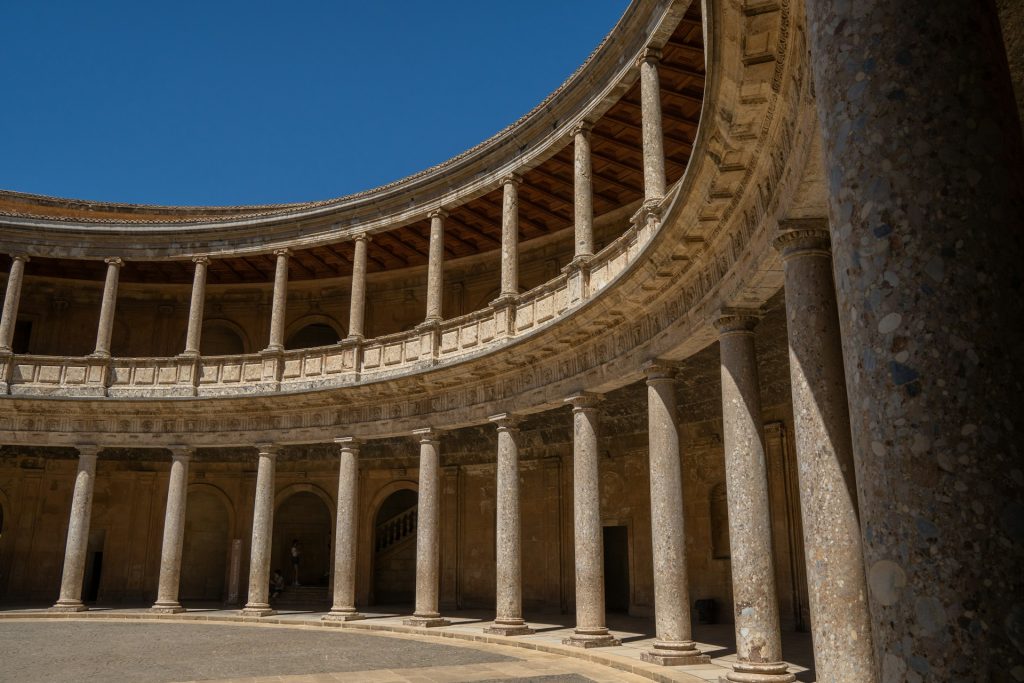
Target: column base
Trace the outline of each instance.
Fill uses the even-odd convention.
[[[403,619],[403,625],[425,628],[430,628],[446,626],[450,625],[450,620],[442,617],[438,614],[428,615],[415,615]]]
[[[484,633],[493,635],[510,636],[516,636],[533,634],[535,632],[532,628],[528,627],[522,619],[515,620],[511,619],[497,620],[491,625],[483,629]]]
[[[659,641],[655,640],[654,648],[641,654],[642,661],[663,666],[673,666],[706,664],[710,662],[710,657],[701,652],[693,641]]]
[[[150,608],[150,612],[164,614],[173,614],[182,613],[186,611],[179,603],[162,602],[157,602]]]
[[[332,609],[329,613],[324,615],[321,619],[322,621],[339,622],[345,622],[365,619],[366,616],[354,610],[349,611]]]
[[[249,603],[239,612],[240,616],[247,617],[264,617],[276,615],[278,613],[266,603]]]
[[[576,629],[573,635],[562,640],[563,645],[588,649],[593,648],[619,646],[621,645],[621,641],[610,634],[604,627],[596,629]]]
[[[788,665],[784,662],[761,663],[743,662],[733,663],[733,670],[719,679],[721,683],[793,683],[796,679],[795,675],[788,672]]]
[[[90,609],[80,601],[63,601],[59,601],[49,608],[49,611],[54,612],[74,613],[75,612],[84,612]]]

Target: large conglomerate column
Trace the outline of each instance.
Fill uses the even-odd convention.
[[[97,458],[100,447],[93,445],[77,446],[78,454],[78,466],[75,480],[69,520],[59,600],[49,609],[53,611],[70,612],[80,612],[88,609],[81,601],[87,554]]]
[[[270,616],[276,613],[268,603],[272,544],[276,460],[279,450],[278,446],[271,444],[259,444],[257,477],[253,513],[248,600],[241,612],[241,616],[253,616],[257,617]]]
[[[572,132],[574,143],[574,228],[575,238],[574,261],[590,258],[594,254],[592,164],[590,142],[591,124],[584,122],[575,127]]]
[[[811,0],[807,5],[812,67],[829,181],[829,208],[846,368],[873,631],[882,678],[940,680],[1024,680],[1024,438],[1024,409],[1020,364],[1024,349],[1021,265],[1024,261],[1024,142],[995,3],[863,0],[852,4]]]
[[[430,224],[430,233],[428,253],[428,269],[425,323],[436,323],[442,320],[443,273],[444,267],[444,219],[449,213],[442,209],[436,209],[429,214]]]
[[[209,258],[205,256],[197,256],[192,259],[195,265],[186,338],[186,344],[183,355],[188,356],[199,356],[205,302],[207,273]]]
[[[347,338],[351,340],[362,340],[364,336],[365,304],[366,300],[366,278],[368,247],[371,237],[366,233],[360,233],[354,237],[354,250],[350,304],[349,327]]]
[[[715,322],[719,333],[726,483],[736,642],[736,661],[726,680],[741,683],[788,683],[795,680],[782,658],[780,622],[773,560],[768,478],[761,413],[759,379],[753,330],[759,319],[756,311],[735,311],[726,313]]]
[[[407,625],[426,627],[444,626],[450,624],[450,620],[442,618],[438,610],[440,581],[439,563],[440,555],[440,501],[439,446],[438,432],[430,428],[414,430],[420,441],[417,531],[416,546],[416,589],[414,614],[402,622]]]
[[[113,329],[120,269],[123,265],[123,260],[118,257],[112,257],[105,259],[107,267],[98,325],[95,349],[92,355],[98,357],[109,357]]]
[[[685,541],[680,451],[677,425],[674,369],[667,365],[652,363],[645,367],[648,389],[650,493],[655,602],[656,639],[651,650],[641,653],[643,661],[669,666],[674,665],[706,663],[710,658],[700,652],[692,638]]]
[[[355,604],[358,498],[358,482],[359,470],[358,465],[359,441],[352,437],[342,437],[334,440],[339,446],[339,469],[336,526],[333,598],[333,604],[329,613],[323,617],[324,620],[345,621],[359,620],[365,617],[356,610]]]
[[[796,452],[811,620],[817,676],[822,683],[877,680],[873,653],[857,509],[856,484],[850,438],[850,428],[838,317],[833,284],[828,235],[822,223],[784,230],[775,241],[784,261],[786,308]]]
[[[666,185],[665,162],[663,142],[662,116],[660,86],[658,68],[661,58],[661,50],[654,48],[646,48],[638,59],[641,86],[642,133],[644,172],[644,201],[658,201],[664,197]]]
[[[288,283],[288,261],[291,251],[285,248],[273,251],[276,257],[275,276],[272,297],[272,302],[269,341],[266,351],[278,352],[284,350],[284,333],[286,314]]]
[[[502,414],[489,418],[497,425],[498,437],[496,496],[496,616],[492,626],[485,629],[487,633],[502,635],[523,635],[533,633],[533,629],[527,627],[522,616],[522,575],[520,495],[518,457],[518,419],[508,414]]]
[[[518,187],[522,180],[520,176],[511,174],[502,179],[503,194],[502,213],[501,266],[501,284],[499,299],[514,299],[519,293],[518,241],[519,237],[519,206]]]
[[[185,528],[189,462],[195,449],[185,446],[171,446],[172,461],[169,477],[163,536],[157,600],[150,610],[159,613],[179,613],[185,611],[179,601],[179,591],[184,534]]]
[[[563,644],[587,648],[620,645],[620,641],[611,635],[606,626],[603,559],[603,532],[600,510],[599,458],[597,428],[597,403],[601,397],[587,393],[576,393],[565,400],[572,405],[574,445],[573,462],[573,492],[576,613],[576,626],[572,636],[562,640]]]
[[[13,338],[16,324],[24,273],[25,265],[30,258],[23,254],[14,254],[12,258],[12,264],[8,275],[2,314],[0,318],[0,353],[8,353],[12,351]]]

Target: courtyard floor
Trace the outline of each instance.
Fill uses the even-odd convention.
[[[365,612],[367,619],[339,625],[321,625],[322,612],[281,610],[276,617],[242,620],[235,609],[191,607],[182,615],[152,615],[144,608],[94,608],[87,613],[68,615],[51,613],[39,608],[0,608],[0,682],[39,683],[129,681],[141,683],[167,683],[185,681],[230,681],[234,683],[334,683],[338,681],[395,682],[466,681],[494,683],[573,683],[656,680],[695,683],[715,681],[726,673],[734,657],[732,625],[697,626],[693,635],[713,660],[709,665],[665,668],[640,662],[640,654],[652,644],[652,621],[610,614],[609,626],[623,646],[584,651],[563,646],[561,640],[572,632],[571,618],[553,614],[529,620],[536,634],[511,638],[485,635],[482,630],[492,617],[486,613],[458,612],[447,614],[453,625],[429,630],[402,626],[403,614],[381,610]],[[813,659],[809,634],[785,633],[782,647],[800,682],[813,682]]]

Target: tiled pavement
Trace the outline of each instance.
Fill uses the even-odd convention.
[[[665,668],[642,663],[639,656],[653,641],[653,625],[651,620],[611,615],[608,625],[623,644],[619,647],[584,651],[563,646],[560,641],[572,631],[570,615],[542,615],[529,621],[536,634],[511,638],[485,635],[482,630],[491,616],[482,612],[455,612],[445,614],[453,623],[449,627],[424,629],[402,626],[403,613],[369,610],[365,620],[345,623],[341,630],[354,634],[384,636],[394,639],[472,648],[514,659],[510,662],[452,662],[439,655],[441,663],[407,662],[410,666],[401,668],[390,667],[340,671],[311,670],[305,674],[222,679],[234,683],[321,683],[341,681],[464,681],[566,683],[655,680],[694,683],[717,680],[728,671],[729,662],[734,659],[732,625],[697,626],[694,636],[712,659],[709,665]],[[275,617],[256,619],[239,617],[237,611],[211,607],[192,607],[182,615],[152,615],[144,608],[96,608],[87,613],[69,616],[84,619],[207,622],[324,631],[319,612],[282,611]],[[813,681],[813,659],[809,634],[784,633],[783,650],[801,682]],[[69,618],[37,608],[0,609],[0,627],[7,620]],[[325,630],[337,630],[334,623]]]

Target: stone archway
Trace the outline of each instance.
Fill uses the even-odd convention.
[[[416,568],[416,520],[418,493],[412,486],[403,486],[393,490],[377,504],[373,518],[372,545],[372,598],[374,603],[383,605],[411,603],[415,596]]]
[[[274,525],[271,570],[279,569],[290,586],[294,581],[291,547],[294,541],[298,540],[301,553],[298,570],[299,584],[306,586],[328,586],[330,577],[333,535],[331,500],[320,490],[311,486],[290,487],[278,495],[278,502],[274,517]]]
[[[185,529],[182,553],[180,600],[221,601],[225,598],[225,587],[233,522],[233,512],[230,501],[222,491],[211,485],[200,484],[190,487],[187,500]]]

